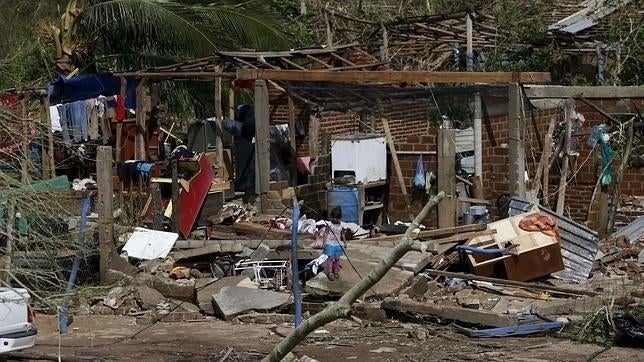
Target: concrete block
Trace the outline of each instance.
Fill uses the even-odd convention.
[[[157,290],[147,286],[142,285],[136,287],[136,291],[137,297],[141,305],[144,310],[153,309],[161,302],[167,299]]]
[[[212,296],[215,307],[216,314],[228,320],[237,315],[251,311],[270,311],[278,309],[286,305],[290,302],[290,295],[285,293],[280,293],[261,289],[257,289],[238,287],[224,287],[216,294]]]
[[[236,286],[241,281],[247,277],[244,276],[233,276],[219,279],[211,278],[196,279],[197,300],[197,304],[200,310],[209,315],[214,315],[215,313],[212,298],[213,295],[219,293],[220,290],[225,287]]]
[[[158,276],[154,276],[148,280],[148,286],[157,290],[165,297],[170,298],[178,299],[182,301],[193,302],[195,295],[195,280],[175,280]]]

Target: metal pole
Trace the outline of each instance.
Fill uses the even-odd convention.
[[[78,242],[76,255],[74,259],[72,268],[67,285],[62,305],[59,311],[59,329],[60,333],[66,333],[68,325],[67,308],[72,295],[80,265],[82,254],[82,250],[84,243],[84,239],[88,213],[90,204],[90,197],[86,196],[83,200],[81,206],[81,210],[79,232]]]
[[[302,304],[300,291],[300,287],[297,252],[298,242],[298,222],[300,215],[300,207],[296,197],[293,197],[293,209],[292,218],[293,220],[291,234],[291,260],[292,282],[292,290],[294,299],[295,313],[294,319],[296,329],[302,323]]]

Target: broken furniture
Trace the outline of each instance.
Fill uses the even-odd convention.
[[[525,218],[538,213],[538,210],[527,213],[518,215],[489,224],[487,228],[496,230],[496,234],[475,237],[466,245],[486,249],[513,249],[511,254],[503,255],[484,253],[468,253],[467,257],[476,275],[491,276],[501,274],[506,275],[509,280],[527,281],[553,273],[564,269],[560,245],[557,239],[540,231],[527,231],[520,228],[519,223]]]
[[[286,260],[262,260],[254,261],[250,260],[248,261],[241,261],[236,264],[234,270],[236,272],[242,272],[247,270],[252,271],[254,278],[253,280],[262,287],[268,287],[271,282],[275,288],[279,288],[284,285],[286,278]]]

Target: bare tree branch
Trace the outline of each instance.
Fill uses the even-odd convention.
[[[402,257],[411,249],[414,242],[412,238],[412,231],[419,226],[421,222],[425,219],[431,209],[437,205],[445,196],[445,192],[440,192],[439,194],[431,198],[416,217],[408,228],[402,239],[391,251],[388,255],[383,258],[375,268],[371,270],[367,276],[346,292],[338,302],[331,304],[321,311],[305,321],[278,344],[274,348],[269,355],[264,358],[264,361],[279,361],[283,358],[311,333],[316,329],[339,318],[348,318],[351,310],[351,305],[368,290],[374,286],[393,266]]]

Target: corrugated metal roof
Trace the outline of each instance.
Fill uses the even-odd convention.
[[[576,34],[594,26],[597,25],[598,21],[609,15],[623,6],[631,2],[631,0],[617,0],[608,2],[604,0],[586,0],[581,5],[585,7],[577,12],[549,26],[548,30],[553,30],[572,34]]]
[[[570,219],[557,214],[546,208],[539,206],[540,211],[544,212],[556,219],[559,228],[561,240],[561,252],[564,265],[564,270],[551,274],[556,278],[581,282],[587,279],[591,271],[598,247],[598,234],[594,231]],[[510,203],[510,216],[517,215],[532,210],[535,204],[524,200],[513,198]]]
[[[641,216],[629,224],[616,231],[613,235],[615,237],[622,235],[626,236],[632,244],[636,240],[640,238],[644,238],[644,216]]]

